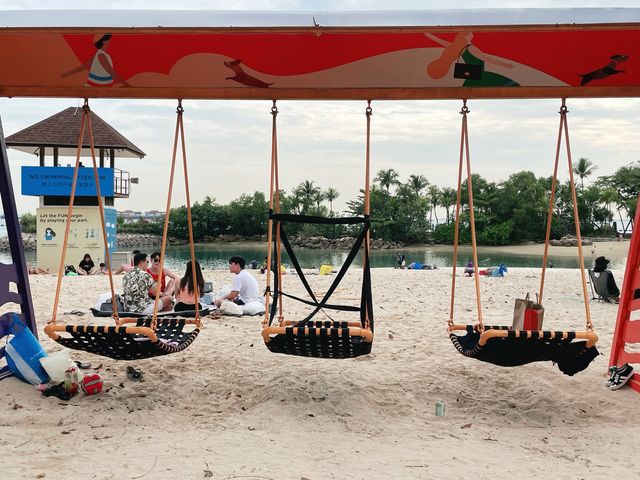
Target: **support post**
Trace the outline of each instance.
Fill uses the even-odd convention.
[[[6,222],[7,234],[9,240],[12,263],[7,265],[0,262],[0,305],[10,302],[19,303],[20,307],[21,318],[37,338],[37,330],[28,277],[28,273],[15,200],[2,124],[0,118],[0,198]],[[0,379],[10,375],[6,366],[0,369]],[[16,283],[18,293],[10,291],[10,283]],[[4,357],[4,348],[0,348],[0,358]],[[3,314],[0,318],[0,322],[7,318]]]

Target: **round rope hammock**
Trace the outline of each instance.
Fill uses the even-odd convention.
[[[116,308],[112,309],[116,326],[94,325],[65,325],[56,322],[73,209],[85,129],[86,125],[88,134],[105,251],[105,262],[109,277],[112,305],[117,305],[107,237],[103,200],[101,196],[88,100],[84,100],[75,166],[68,209],[62,252],[60,259],[52,316],[44,330],[49,337],[66,347],[85,351],[119,360],[134,360],[165,355],[181,351],[188,347],[197,337],[202,326],[199,309],[195,309],[195,319],[158,318],[160,288],[156,288],[156,292],[153,313],[149,318],[120,318]],[[178,100],[177,116],[165,217],[163,232],[159,270],[163,272],[167,239],[169,218],[178,144],[180,139],[185,184],[190,251],[193,272],[196,272],[190,197],[183,120],[183,107]],[[194,298],[199,298],[197,282],[194,282]],[[183,331],[186,324],[195,327],[188,332]]]

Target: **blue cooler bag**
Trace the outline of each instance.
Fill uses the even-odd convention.
[[[35,385],[49,382],[49,376],[41,365],[39,359],[48,356],[40,344],[31,331],[21,320],[15,313],[8,332],[14,336],[8,342],[5,348],[5,357],[10,371],[19,378],[27,382]]]

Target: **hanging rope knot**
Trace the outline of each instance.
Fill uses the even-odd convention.
[[[365,112],[367,116],[371,116],[372,114],[371,100],[369,100],[367,101],[368,105],[366,108]]]
[[[89,113],[90,113],[90,109],[89,105],[88,100],[86,97],[84,100],[83,108],[82,106],[84,112]]]
[[[470,111],[470,110],[467,106],[467,100],[465,99],[463,99],[463,105],[460,111],[460,114],[465,115],[469,113]]]
[[[565,115],[569,112],[567,106],[563,104],[560,108],[559,112],[561,115]]]
[[[273,100],[273,106],[271,108],[271,114],[275,116],[276,115],[279,113],[276,104],[276,100]]]

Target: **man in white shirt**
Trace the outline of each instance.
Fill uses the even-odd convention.
[[[262,301],[259,291],[258,283],[252,275],[244,269],[245,265],[245,259],[240,256],[232,256],[229,261],[229,270],[236,275],[232,284],[231,290],[228,294],[218,298],[215,302],[215,306],[220,306],[224,300],[232,301],[239,305],[244,305],[251,302],[258,301]]]

